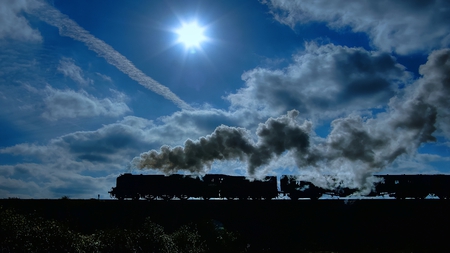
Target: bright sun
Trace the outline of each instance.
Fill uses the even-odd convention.
[[[200,27],[196,22],[194,22],[187,24],[183,24],[181,28],[180,28],[175,32],[177,32],[179,36],[178,41],[182,43],[188,48],[195,47],[199,47],[201,42],[205,40],[206,38],[203,34],[204,28]]]

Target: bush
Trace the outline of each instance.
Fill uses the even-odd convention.
[[[218,226],[212,221],[207,221],[197,224],[191,224],[183,226],[171,234],[165,233],[164,228],[147,218],[141,227],[137,229],[123,229],[119,228],[104,230],[97,230],[94,234],[84,235],[73,231],[61,223],[32,215],[20,214],[10,209],[3,209],[0,205],[0,252],[125,252],[191,253],[214,252],[243,252],[243,248],[236,235],[225,230],[222,226]]]

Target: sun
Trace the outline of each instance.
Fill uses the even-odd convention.
[[[205,40],[206,40],[206,38],[203,33],[205,29],[197,24],[197,22],[191,22],[193,23],[183,24],[181,28],[180,28],[175,32],[179,35],[178,42],[179,42],[184,44],[186,48],[197,47],[199,47],[201,42]]]

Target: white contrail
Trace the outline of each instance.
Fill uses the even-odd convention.
[[[29,8],[27,12],[38,17],[38,18],[47,23],[58,28],[61,36],[66,36],[86,44],[88,48],[95,52],[100,56],[106,59],[107,62],[115,67],[146,88],[160,95],[176,104],[180,109],[192,110],[193,108],[164,86],[155,80],[151,78],[135,67],[129,60],[103,41],[97,38],[81,27],[67,16],[48,4],[40,1],[33,8]]]

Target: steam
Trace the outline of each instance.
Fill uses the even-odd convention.
[[[442,131],[448,139],[448,126],[449,118],[448,109],[450,105],[450,49],[445,49],[434,52],[430,55],[426,64],[420,67],[420,72],[423,76],[412,85],[406,88],[403,95],[392,98],[385,113],[378,114],[376,118],[370,119],[364,119],[359,116],[350,116],[345,118],[337,119],[332,122],[332,131],[324,141],[312,146],[306,154],[296,157],[297,167],[302,168],[308,166],[313,166],[317,168],[332,168],[344,175],[341,179],[347,187],[370,188],[373,179],[371,175],[376,172],[380,172],[401,155],[413,155],[422,143],[437,141],[434,135],[437,123],[441,122]]]
[[[256,132],[258,139],[257,144],[253,141],[249,132],[242,128],[230,127],[222,125],[216,128],[212,134],[195,141],[189,139],[185,142],[184,147],[179,147],[171,148],[168,146],[162,146],[159,152],[155,150],[143,153],[138,157],[134,158],[132,162],[132,166],[141,169],[147,168],[160,170],[167,174],[176,172],[179,170],[186,170],[192,173],[205,174],[211,167],[212,163],[216,160],[228,160],[237,159],[248,164],[248,174],[252,177],[255,173],[257,168],[266,165],[274,158],[279,156],[288,150],[292,150],[296,152],[306,152],[309,145],[309,138],[308,134],[311,128],[311,123],[306,121],[301,125],[297,123],[295,119],[298,115],[298,111],[294,110],[278,118],[270,118],[264,124],[260,124]]]
[[[144,74],[144,73],[135,67],[129,60],[103,41],[92,35],[66,16],[48,4],[43,2],[36,2],[35,8],[26,9],[29,13],[36,16],[43,21],[59,29],[60,35],[69,37],[75,40],[82,42],[87,45],[89,49],[95,52],[106,60],[110,64],[114,66],[119,70],[146,88],[158,94],[171,101],[182,109],[192,110],[192,107],[182,100],[165,86]]]
[[[439,133],[450,138],[450,122],[448,108],[450,108],[450,49],[443,49],[430,54],[427,63],[420,67],[421,78],[403,90],[402,94],[392,98],[385,112],[379,114],[374,118],[365,119],[357,115],[337,119],[332,122],[332,130],[326,138],[311,137],[312,122],[306,121],[301,125],[295,120],[300,112],[293,110],[278,118],[271,118],[259,126],[256,132],[258,140],[255,144],[252,139],[250,133],[242,128],[220,126],[212,134],[195,141],[187,140],[184,147],[171,148],[163,145],[160,151],[150,150],[133,159],[132,166],[141,169],[154,169],[161,170],[165,173],[173,173],[179,170],[185,170],[195,173],[206,173],[210,168],[213,161],[237,159],[248,164],[248,175],[254,175],[257,169],[269,164],[273,159],[287,153],[292,155],[299,170],[312,169],[316,176],[328,173],[334,173],[341,177],[334,183],[347,187],[365,189],[370,189],[374,180],[373,173],[381,171],[402,155],[413,155],[421,144],[435,141],[436,126],[440,126]],[[314,178],[319,183],[324,179]]]

